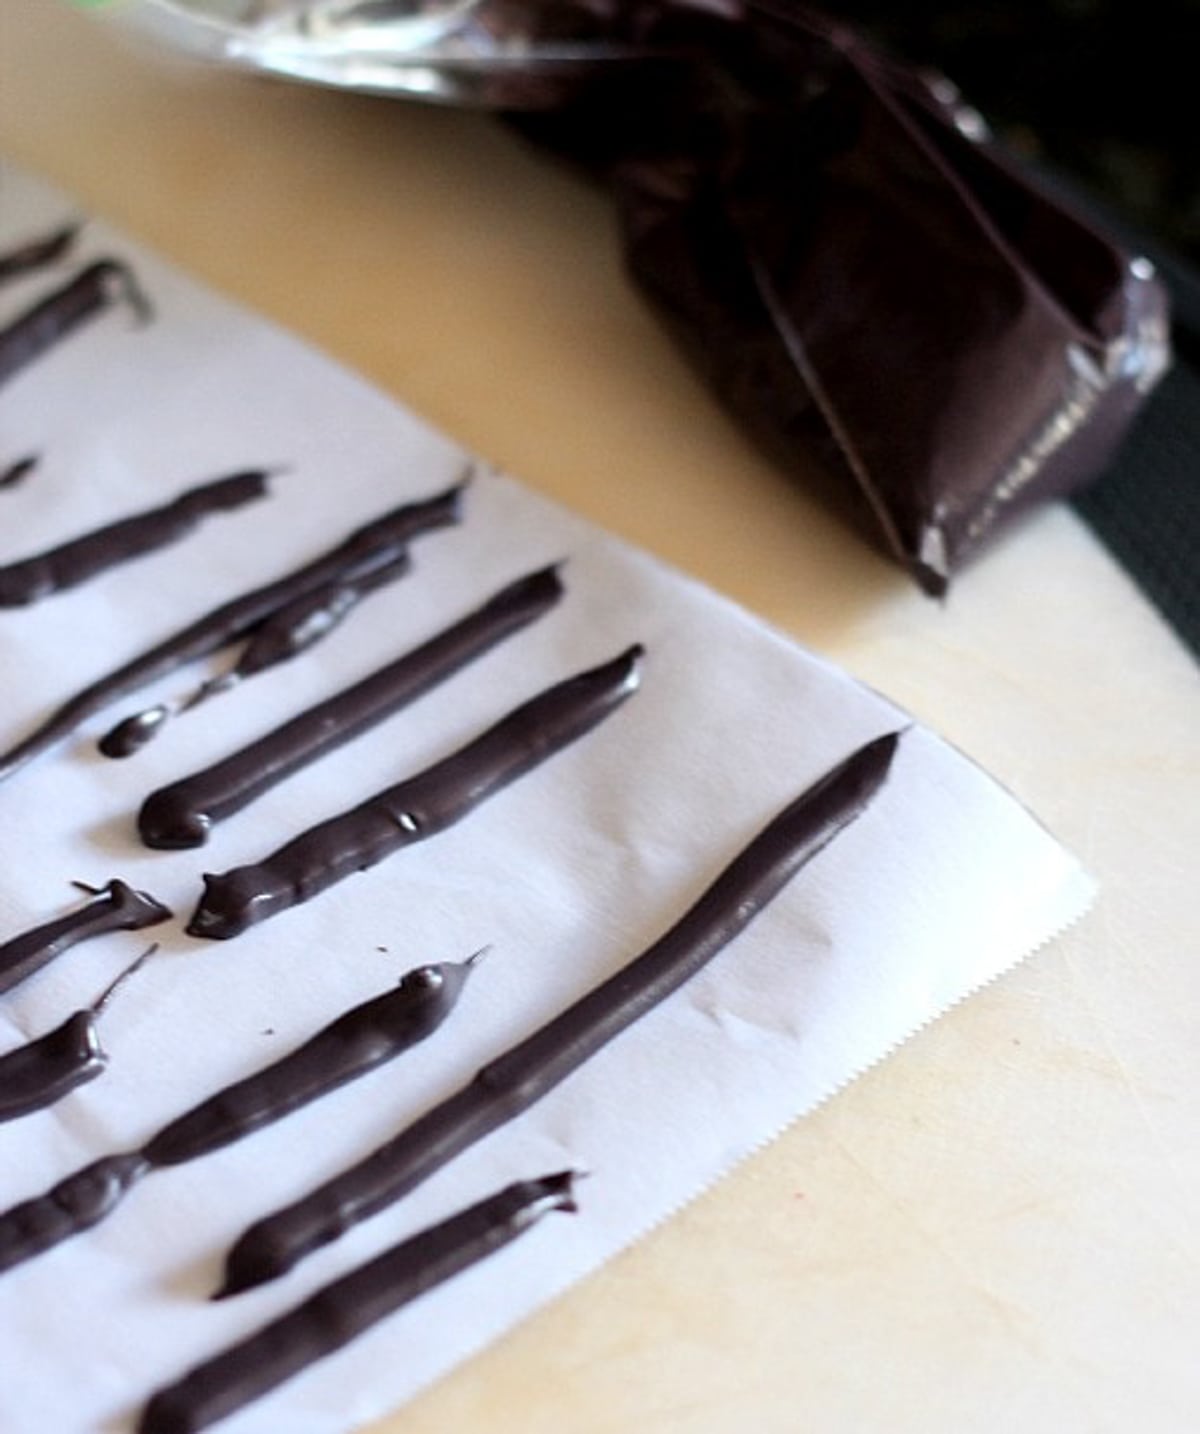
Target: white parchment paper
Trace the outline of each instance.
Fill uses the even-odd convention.
[[[378,1251],[508,1182],[569,1166],[589,1169],[578,1217],[557,1217],[221,1427],[233,1434],[330,1434],[380,1415],[611,1256],[951,1004],[1025,956],[1086,909],[1092,884],[1070,855],[981,771],[926,730],[909,728],[884,793],[707,971],[528,1113],[276,1284],[216,1306],[207,1303],[228,1246],[246,1225],[353,1162],[650,943],[782,806],[863,741],[909,723],[903,713],[724,600],[495,473],[477,473],[461,526],[419,540],[412,575],[372,597],[321,647],[179,720],[132,760],[106,762],[93,743],[118,718],[215,670],[192,668],[121,704],[0,788],[0,940],[65,911],[75,899],[68,882],[121,876],[170,904],[180,919],[149,934],[117,934],[75,949],[0,1002],[0,1052],[42,1033],[91,999],[152,935],[163,947],[103,1016],[110,1070],[51,1110],[0,1128],[0,1205],[28,1198],[101,1154],[136,1147],[186,1106],[290,1049],[342,1010],[384,989],[409,967],[494,944],[450,1021],[424,1045],[262,1134],[186,1167],[151,1174],[104,1224],[0,1278],[0,1428],[7,1434],[130,1430],[149,1392]],[[0,746],[17,741],[70,693],[218,602],[288,570],[392,505],[439,491],[465,466],[455,445],[296,340],[200,289],[101,224],[89,224],[73,260],[0,290],[0,326],[94,255],[128,258],[156,306],[155,322],[138,329],[120,309],[91,322],[0,390],[0,467],[39,452],[39,469],[0,496],[0,562],[11,561],[235,468],[286,463],[269,500],[210,520],[186,541],[28,609],[0,612]],[[636,640],[648,649],[642,691],[600,727],[452,829],[227,944],[183,936],[202,873],[260,858],[297,832],[438,759],[546,685],[609,658]],[[133,816],[148,791],[222,755],[421,641],[520,574],[561,559],[569,595],[556,611],[402,713],[219,826],[203,852],[151,853],[137,844]],[[69,201],[7,169],[0,174],[0,248],[71,215]]]

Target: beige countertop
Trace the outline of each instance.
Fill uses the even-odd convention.
[[[719,589],[895,698],[990,769],[1080,855],[1103,884],[1098,906],[1077,928],[932,1026],[647,1240],[380,1426],[376,1434],[645,1431],[663,1434],[1055,1431],[1193,1431],[1200,1423],[1200,936],[1191,887],[1200,840],[1200,690],[1191,658],[1070,511],[1047,510],[964,577],[944,606],[926,601],[801,490],[758,458],[695,381],[621,275],[613,214],[604,196],[483,117],[243,79],[145,57],[103,23],[44,0],[5,0],[0,20],[0,153],[46,176],[195,275],[303,335],[490,460]]]

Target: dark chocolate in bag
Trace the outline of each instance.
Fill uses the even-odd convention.
[[[648,57],[602,74],[533,124],[535,135],[608,174],[621,207],[630,269],[714,390],[781,462],[809,472],[814,442],[839,474],[867,522],[926,590],[940,593],[961,564],[1014,517],[1042,500],[1073,490],[1097,475],[1168,360],[1166,303],[1152,264],[1118,246],[1040,186],[991,142],[983,122],[945,78],[891,62],[846,27],[798,4],[727,0],[541,5],[504,0],[506,27],[622,43]]]

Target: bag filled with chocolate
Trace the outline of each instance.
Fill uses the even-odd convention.
[[[990,139],[985,123],[945,78],[894,62],[841,23],[790,0],[470,0],[418,5],[296,0],[264,11],[247,3],[233,45],[206,44],[226,60],[347,85],[519,112],[525,132],[606,176],[620,205],[630,270],[716,393],[784,466],[812,477],[815,444],[839,492],[927,591],[940,594],[962,564],[1016,516],[1097,476],[1168,361],[1166,302],[1151,262],[1120,247],[1049,192]],[[212,10],[211,0],[190,0],[189,11]]]

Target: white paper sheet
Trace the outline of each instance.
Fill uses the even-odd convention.
[[[414,965],[494,946],[447,1025],[424,1045],[262,1134],[191,1165],[151,1174],[104,1224],[0,1278],[0,1428],[7,1434],[129,1430],[150,1391],[394,1241],[511,1181],[572,1165],[589,1169],[578,1217],[551,1217],[527,1238],[423,1300],[223,1426],[231,1434],[332,1434],[382,1414],[628,1244],[948,1006],[1026,955],[1086,909],[1092,884],[1070,855],[988,777],[926,730],[910,728],[884,793],[708,970],[525,1115],[279,1282],[216,1307],[207,1303],[228,1246],[246,1225],[355,1160],[651,942],[779,808],[864,740],[908,723],[897,709],[715,595],[497,474],[480,473],[468,492],[464,525],[419,540],[412,576],[373,596],[321,647],[183,718],[129,762],[106,762],[91,745],[118,717],[190,686],[191,668],[88,723],[86,732],[0,786],[0,940],[61,913],[74,899],[67,882],[121,876],[171,904],[181,919],[151,933],[114,935],[75,949],[0,1003],[0,1052],[43,1032],[89,1001],[153,935],[163,946],[102,1019],[111,1069],[52,1110],[0,1128],[0,1205],[28,1198],[101,1153],[138,1147],[168,1117],[280,1054]],[[212,605],[308,559],[375,513],[446,486],[465,462],[452,443],[297,341],[207,293],[99,224],[88,224],[79,254],[128,257],[156,305],[155,323],[138,330],[119,309],[89,324],[0,390],[0,468],[32,451],[43,461],[21,486],[0,491],[0,562],[13,560],[235,468],[288,463],[269,500],[211,520],[180,544],[29,609],[0,612],[1,745],[16,741],[71,692]],[[444,834],[225,944],[183,936],[202,873],[259,858],[294,834],[445,754],[543,686],[614,655],[635,640],[648,648],[642,691],[598,729]],[[280,787],[218,829],[203,852],[149,853],[136,842],[132,818],[146,792],[222,755],[420,641],[518,575],[561,558],[569,594],[559,609],[393,719]],[[8,169],[0,177],[0,249],[72,213],[65,198]],[[78,267],[78,260],[0,290],[0,325]]]

